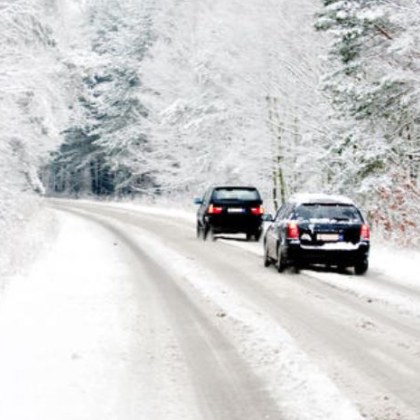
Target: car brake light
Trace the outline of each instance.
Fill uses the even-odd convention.
[[[287,235],[288,239],[299,239],[299,229],[297,223],[293,221],[287,223]]]
[[[216,207],[212,204],[211,203],[207,211],[208,214],[221,214],[223,210],[223,208],[221,207]]]
[[[264,214],[264,210],[262,206],[257,206],[259,207],[254,207],[250,209],[251,213],[254,215],[260,215]]]
[[[369,240],[370,238],[370,230],[368,225],[366,224],[362,224],[360,231],[360,236],[361,240]]]

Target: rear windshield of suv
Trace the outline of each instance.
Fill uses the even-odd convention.
[[[254,189],[236,188],[221,188],[214,191],[213,199],[217,201],[228,201],[232,200],[243,201],[257,201],[261,200],[258,191]]]
[[[340,221],[361,221],[361,217],[359,212],[356,207],[351,205],[335,204],[302,204],[296,208],[294,218],[298,220],[324,219]]]

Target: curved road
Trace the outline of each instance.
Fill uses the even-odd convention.
[[[193,224],[181,218],[166,217],[110,205],[53,200],[50,205],[61,212],[77,215],[108,230],[129,250],[132,269],[144,274],[136,279],[139,288],[148,293],[147,311],[151,314],[148,321],[151,329],[163,328],[153,322],[166,324],[175,340],[173,345],[185,385],[191,395],[184,398],[191,402],[190,418],[215,420],[264,419],[326,419],[363,418],[383,420],[414,420],[420,418],[420,321],[416,312],[404,311],[371,298],[367,299],[352,289],[334,284],[334,278],[340,275],[340,283],[364,282],[375,290],[406,296],[420,304],[420,289],[398,284],[398,279],[389,279],[376,272],[370,272],[364,277],[353,277],[351,273],[337,274],[304,270],[299,274],[290,273],[278,274],[272,267],[265,269],[258,251],[261,244],[248,244],[238,239],[226,238],[211,242],[197,241]],[[162,375],[157,363],[151,371],[151,376]],[[163,418],[172,419],[177,417],[173,414]]]

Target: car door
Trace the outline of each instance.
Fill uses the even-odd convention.
[[[269,255],[273,258],[277,258],[277,248],[279,243],[284,245],[286,237],[286,230],[288,221],[294,208],[294,203],[285,203],[279,210],[272,225],[270,235],[270,246]]]
[[[202,203],[199,208],[197,217],[199,222],[201,226],[204,226],[204,218],[209,204],[210,198],[212,194],[213,189],[210,189],[205,192]]]
[[[276,258],[277,248],[278,233],[280,224],[281,216],[284,212],[285,208],[285,205],[282,205],[275,215],[273,223],[268,227],[266,235],[266,240],[268,255],[272,258]]]

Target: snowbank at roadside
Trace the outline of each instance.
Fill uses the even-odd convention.
[[[373,242],[372,246],[370,259],[372,269],[379,272],[379,271],[389,277],[397,278],[404,284],[420,287],[420,251],[412,249],[398,249],[390,246],[386,246]]]
[[[128,261],[124,247],[113,234],[102,227],[76,216],[58,214],[56,218],[57,234],[50,249],[44,251],[28,271],[16,274],[1,297],[0,310],[0,419],[11,420],[75,420],[118,419],[124,420],[155,419],[190,420],[196,418],[181,392],[187,390],[180,386],[179,392],[171,388],[172,383],[180,383],[184,378],[175,364],[169,367],[169,362],[162,365],[160,372],[165,374],[165,380],[160,383],[151,356],[162,357],[162,352],[175,353],[174,340],[169,331],[162,334],[158,315],[152,314],[153,325],[143,321],[148,318],[147,293],[141,294],[134,278],[142,273],[140,269],[134,272]],[[44,229],[49,223],[44,218],[44,225]]]
[[[7,189],[3,187],[0,193],[0,235],[2,243],[0,249],[0,291],[5,287],[8,278],[22,270],[35,260],[41,250],[53,240],[56,226],[54,222],[54,217],[53,213],[50,209],[46,208],[41,198],[32,193],[21,193],[17,196],[12,189]]]

